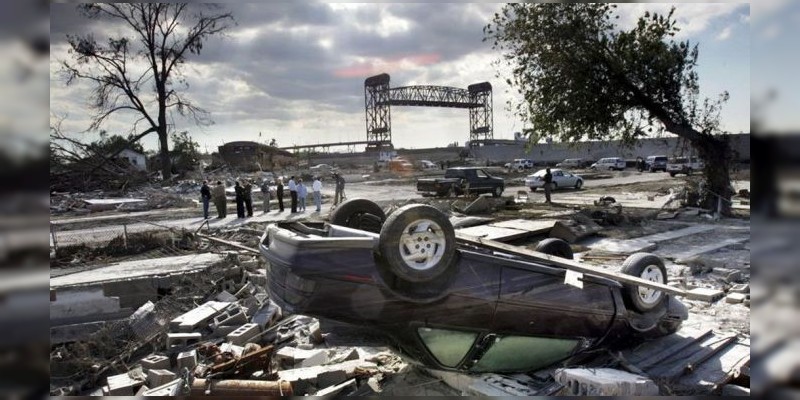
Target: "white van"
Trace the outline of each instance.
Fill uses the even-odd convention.
[[[624,170],[626,166],[625,160],[619,157],[608,157],[606,158],[602,158],[592,165],[589,169],[596,170]]]

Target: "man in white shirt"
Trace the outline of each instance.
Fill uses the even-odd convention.
[[[322,186],[321,182],[319,178],[315,176],[312,185],[312,190],[315,204],[316,208],[316,212],[321,212],[321,190]]]
[[[297,193],[297,187],[295,177],[292,175],[288,183],[288,188],[290,192],[291,202],[291,213],[297,213],[297,202],[298,198]]]

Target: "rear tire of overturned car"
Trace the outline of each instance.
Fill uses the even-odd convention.
[[[556,238],[549,238],[541,241],[536,245],[535,251],[562,258],[569,259],[573,259],[574,255],[571,246],[564,240]]]
[[[365,199],[351,199],[342,203],[331,213],[330,220],[331,224],[343,226],[367,231],[375,233],[379,233],[382,225],[386,220],[386,216],[382,208],[372,201]]]
[[[641,252],[632,254],[623,262],[622,269],[622,273],[662,284],[666,284],[667,274],[663,261],[655,254]],[[666,293],[653,289],[626,284],[624,284],[623,296],[630,307],[639,312],[645,313],[659,308],[666,301]]]
[[[435,208],[427,205],[413,204],[402,207],[393,212],[385,222],[380,232],[379,250],[381,257],[393,274],[404,280],[412,282],[425,282],[433,280],[454,266],[454,262],[456,255],[456,246],[454,229],[448,218],[441,212]]]

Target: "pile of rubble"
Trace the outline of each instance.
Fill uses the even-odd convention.
[[[91,346],[91,351],[81,347],[63,348],[55,353],[54,359],[69,357],[68,353],[103,352],[116,355],[109,359],[122,360],[127,353],[134,354],[127,362],[99,363],[78,368],[95,374],[94,378],[52,389],[51,394],[58,395],[74,394],[167,396],[184,395],[326,395],[356,391],[374,393],[381,390],[381,382],[387,377],[408,367],[398,356],[387,350],[329,345],[317,319],[299,315],[283,316],[279,307],[265,293],[266,271],[256,259],[231,267],[241,272],[241,280],[235,274],[225,270],[223,279],[216,279],[218,292],[213,296],[204,298],[199,306],[182,313],[164,313],[162,303],[179,301],[174,294],[155,303],[147,302],[125,321],[125,329],[107,329],[110,337],[95,335],[83,346]],[[132,351],[114,347],[114,343],[137,342]],[[141,353],[145,348],[158,349],[151,353]],[[121,331],[129,332],[119,337]]]

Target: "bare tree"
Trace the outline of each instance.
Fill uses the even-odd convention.
[[[231,13],[221,12],[213,5],[191,5],[179,3],[90,3],[77,6],[81,13],[89,19],[105,19],[122,22],[134,36],[109,37],[106,44],[99,44],[92,35],[68,35],[72,60],[62,60],[61,65],[68,85],[78,81],[88,81],[93,87],[90,106],[95,111],[89,130],[96,130],[113,115],[120,113],[132,113],[136,119],[131,129],[131,141],[137,141],[151,133],[158,133],[162,175],[166,180],[172,175],[168,140],[170,131],[167,121],[175,110],[182,116],[190,117],[199,125],[211,124],[206,111],[196,106],[182,93],[188,86],[181,70],[189,54],[200,54],[205,42],[213,36],[223,34],[233,21]]]

